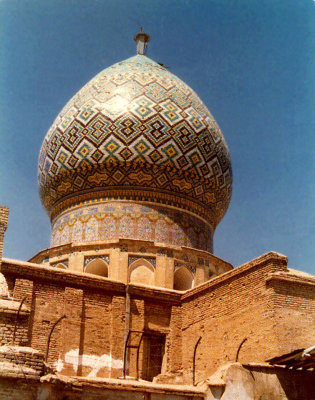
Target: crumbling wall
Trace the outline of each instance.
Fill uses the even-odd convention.
[[[181,352],[179,347],[175,349],[172,343],[173,338],[170,328],[172,307],[180,305],[180,294],[172,291],[129,284],[128,288],[130,301],[130,315],[128,316],[126,297],[127,288],[125,284],[106,278],[56,269],[36,264],[5,260],[3,270],[6,278],[14,283],[13,295],[17,302],[26,297],[30,312],[28,331],[28,342],[30,346],[48,355],[48,364],[58,372],[70,376],[107,377],[116,378],[123,376],[124,345],[128,331],[133,330],[143,332],[147,335],[140,348],[139,357],[139,377],[143,376],[144,368],[150,368],[147,361],[148,337],[158,335],[160,340],[158,362],[160,366],[155,365],[155,369],[163,368],[166,370],[174,355]],[[126,375],[137,376],[136,362],[138,349],[128,349]],[[152,339],[153,345],[159,340]]]
[[[265,363],[259,364],[252,364],[228,363],[222,367],[203,384],[206,395],[206,400],[237,400],[235,399],[248,400],[311,400],[315,398],[314,382],[315,376],[315,371],[297,370],[293,370],[285,368],[271,366]]]
[[[15,301],[8,299],[0,298],[0,346],[13,344],[13,338],[16,345],[28,345],[28,325],[29,309],[23,304],[19,313],[18,320],[17,319],[17,314],[20,307],[20,302]]]

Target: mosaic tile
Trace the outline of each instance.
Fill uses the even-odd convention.
[[[216,225],[225,213],[231,196],[232,180],[231,165],[228,150],[221,132],[213,117],[194,91],[178,78],[167,70],[145,56],[138,55],[114,65],[102,71],[82,88],[65,106],[56,119],[45,137],[39,156],[38,179],[42,201],[48,212],[60,213],[62,201],[68,206],[82,198],[91,199],[94,194],[105,187],[109,190],[118,187],[131,190],[130,199],[135,199],[146,195],[148,199],[158,192],[183,195],[191,201],[208,209],[212,225]],[[183,197],[179,196],[177,201],[183,206]],[[168,204],[161,195],[158,201]],[[95,237],[94,233],[87,232],[88,236]],[[151,194],[146,190],[152,189]]]
[[[82,204],[81,209],[70,210],[65,212],[53,222],[52,240],[51,245],[54,246],[65,244],[70,241],[74,242],[86,242],[98,240],[106,240],[122,238],[129,238],[143,240],[151,240],[168,244],[183,246],[188,246],[208,251],[212,251],[212,234],[210,226],[197,217],[194,217],[190,214],[172,209],[165,206],[151,207],[140,204],[124,203],[117,201],[109,204],[105,202],[94,205]]]
[[[105,217],[101,222],[100,220],[100,230],[99,239],[101,240],[114,239],[116,236],[116,221],[113,217],[107,216],[109,217]]]
[[[81,242],[83,239],[83,225],[81,221],[79,220],[77,220],[74,224],[72,230],[72,242]]]

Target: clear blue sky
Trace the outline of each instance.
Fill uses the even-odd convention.
[[[228,144],[232,159],[234,182],[232,199],[229,210],[214,235],[214,253],[237,266],[270,250],[278,251],[289,257],[289,267],[315,273],[315,151],[314,118],[315,0],[148,0],[144,1],[100,0],[0,0],[1,47],[0,52],[1,79],[0,86],[0,203],[10,206],[10,217],[5,239],[4,257],[26,260],[42,249],[49,247],[50,223],[39,201],[36,178],[38,153],[45,134],[62,107],[83,85],[101,70],[135,54],[134,35],[141,25],[152,36],[147,56],[170,67],[170,71],[177,75],[196,91],[211,111],[221,128]]]

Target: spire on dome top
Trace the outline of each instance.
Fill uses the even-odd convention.
[[[150,40],[150,36],[147,34],[143,32],[143,28],[141,27],[140,33],[136,34],[134,38],[137,44],[137,54],[145,55],[146,51],[147,44]]]

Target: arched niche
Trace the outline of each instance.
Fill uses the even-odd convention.
[[[54,265],[55,268],[66,269],[68,268],[62,263],[57,263],[59,264]]]
[[[182,266],[177,269],[176,270],[174,274],[174,289],[182,291],[190,289],[193,287],[194,276],[188,268],[184,266]]]
[[[144,259],[140,259],[138,260],[133,262],[129,267],[129,282],[133,283],[137,283],[149,285],[153,285],[155,284],[154,280],[155,276],[154,274],[155,272],[154,268],[151,263]]]
[[[99,258],[95,258],[87,264],[85,268],[85,272],[88,273],[97,275],[105,277],[108,277],[108,267],[107,263],[103,260]]]

